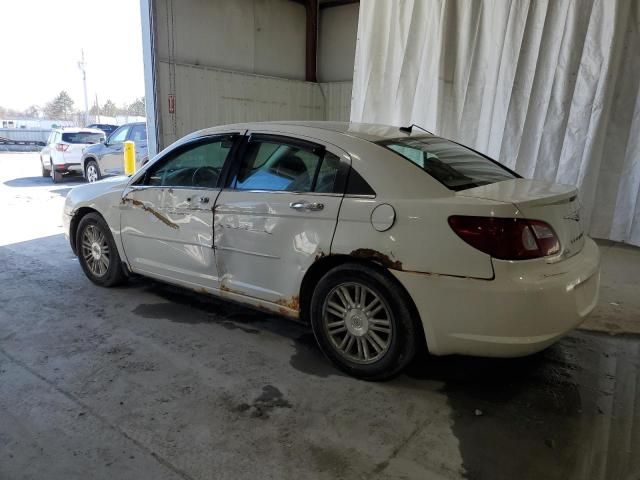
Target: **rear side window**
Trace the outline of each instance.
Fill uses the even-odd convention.
[[[232,188],[239,190],[250,190],[333,193],[337,188],[341,162],[338,157],[321,149],[317,150],[311,150],[297,145],[264,140],[253,140],[248,143],[242,155],[240,167]]]
[[[62,141],[67,143],[74,144],[93,144],[100,143],[104,139],[105,135],[100,133],[86,132],[77,132],[75,133],[62,133]]]
[[[395,152],[400,156],[410,161],[421,168],[427,173],[450,189],[457,191],[507,180],[517,178],[515,174],[500,164],[482,156],[465,147],[441,138],[424,136],[425,137],[409,137],[382,141],[377,143]]]

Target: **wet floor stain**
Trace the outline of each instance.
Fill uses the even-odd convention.
[[[295,369],[303,373],[323,378],[334,376],[346,376],[342,372],[333,366],[320,350],[313,334],[310,331],[301,335],[294,340],[295,351],[290,360],[290,365]]]
[[[260,330],[253,328],[246,327],[237,323],[218,316],[204,313],[194,309],[173,303],[158,303],[154,304],[139,304],[132,312],[137,315],[145,318],[160,319],[166,319],[174,322],[190,324],[203,323],[215,323],[229,330],[240,330],[246,333],[255,334],[259,334]]]
[[[248,412],[252,418],[269,419],[269,414],[275,409],[292,408],[292,404],[286,399],[281,391],[276,387],[272,385],[265,385],[262,390],[262,392],[251,404],[247,403],[241,403],[235,408],[236,412],[243,413]]]
[[[453,411],[452,418],[453,433],[457,437],[466,477],[470,479],[640,479],[640,461],[637,454],[640,437],[638,400],[636,392],[640,391],[638,372],[640,344],[637,338],[624,338],[576,332],[540,354],[518,359],[486,359],[467,357],[434,357],[419,365],[413,365],[406,374],[416,379],[435,380],[444,383],[443,390]]]

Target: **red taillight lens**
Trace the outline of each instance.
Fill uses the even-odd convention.
[[[56,150],[62,152],[68,151],[67,150],[69,146],[68,144],[63,144],[59,143],[55,145]]]
[[[507,218],[468,216],[451,216],[448,220],[449,224],[456,234],[470,245],[495,258],[506,260],[522,260],[542,257],[558,253],[560,249],[558,238],[550,225],[543,221]]]

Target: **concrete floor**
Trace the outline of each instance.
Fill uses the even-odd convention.
[[[341,375],[319,354],[309,330],[288,321],[142,279],[113,290],[97,288],[86,279],[62,235],[60,212],[66,193],[76,182],[70,179],[57,186],[39,176],[38,156],[31,154],[0,154],[0,449],[0,479],[224,479],[265,478],[576,479],[640,479],[639,381],[640,338],[622,331],[640,331],[640,249],[603,243],[602,300],[587,327],[608,333],[578,331],[541,354],[519,360],[494,360],[454,357],[417,360],[407,374],[387,383],[367,383]]]

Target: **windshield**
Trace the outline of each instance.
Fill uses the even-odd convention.
[[[500,164],[478,154],[467,148],[447,140],[437,137],[425,136],[423,137],[409,137],[376,142],[380,145],[392,150],[421,168],[427,173],[450,189],[457,191],[498,182],[510,179],[517,178],[517,175],[507,169]]]
[[[100,142],[105,138],[104,134],[91,132],[78,132],[74,133],[62,133],[62,141],[67,143],[74,144],[95,144]]]

